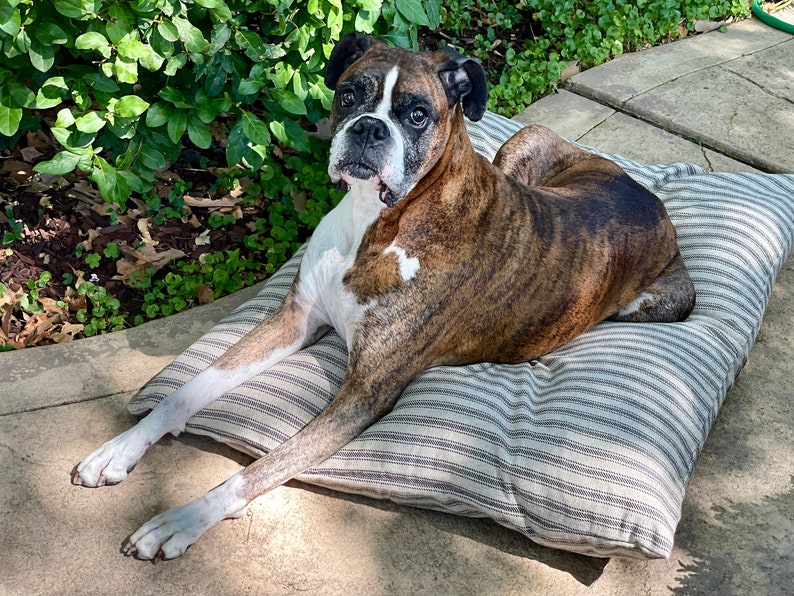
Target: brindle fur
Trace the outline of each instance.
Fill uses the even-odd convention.
[[[688,317],[694,302],[694,289],[679,254],[675,231],[659,199],[636,183],[614,163],[584,152],[541,126],[525,127],[505,144],[492,164],[474,151],[465,129],[464,113],[477,120],[485,108],[484,74],[477,64],[448,53],[413,54],[354,35],[345,38],[331,56],[326,80],[333,89],[350,77],[366,74],[372,80],[375,106],[390,65],[400,66],[394,97],[418,93],[438,112],[432,127],[406,149],[406,159],[417,179],[411,190],[392,207],[383,209],[365,232],[351,267],[344,273],[343,285],[362,306],[362,315],[348,340],[350,355],[342,386],[330,406],[296,435],[197,501],[157,516],[132,536],[125,552],[149,558],[177,556],[218,520],[238,514],[251,500],[326,459],[391,410],[403,390],[414,377],[431,366],[479,362],[520,363],[545,355],[607,317],[649,321],[676,321]],[[275,314],[230,348],[218,362],[168,398],[134,428],[91,455],[74,473],[74,483],[94,486],[121,480],[147,446],[175,428],[227,387],[207,388],[205,381],[230,385],[263,369],[282,354],[309,344],[323,331],[301,289],[300,275]],[[392,243],[421,264],[413,275],[403,276]],[[626,315],[619,312],[644,292],[649,299]],[[333,125],[338,131],[342,123],[335,110]]]

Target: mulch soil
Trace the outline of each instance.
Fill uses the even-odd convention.
[[[261,205],[239,206],[241,191],[216,187],[218,170],[197,168],[185,159],[171,165],[168,171],[160,173],[154,191],[165,201],[177,179],[189,183],[187,215],[180,219],[168,219],[157,224],[141,200],[131,197],[125,213],[113,216],[112,209],[80,171],[60,177],[33,172],[33,164],[50,157],[59,149],[48,133],[37,131],[25,135],[15,148],[0,153],[0,237],[17,227],[19,237],[0,243],[0,325],[0,349],[16,349],[67,341],[83,336],[83,326],[76,318],[77,311],[92,305],[75,290],[82,281],[91,281],[119,300],[129,322],[139,313],[144,292],[131,286],[130,273],[148,268],[161,269],[175,258],[198,259],[204,253],[241,248],[243,237],[251,231],[255,219],[262,216]],[[51,280],[39,289],[38,308],[26,308],[31,291],[29,280],[39,280],[45,271],[52,274]],[[89,267],[84,256],[91,253],[102,255],[109,243],[116,243],[121,253],[118,258],[101,257],[97,267]],[[215,212],[234,214],[237,222],[223,229],[213,229],[206,221]]]

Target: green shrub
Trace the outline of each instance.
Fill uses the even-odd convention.
[[[49,174],[65,174],[77,168],[87,171],[105,199],[123,209],[131,192],[145,194],[154,184],[154,173],[177,159],[185,143],[203,150],[225,144],[226,162],[255,170],[264,166],[276,148],[307,156],[317,142],[308,131],[328,111],[332,95],[322,82],[323,67],[334,43],[344,31],[354,28],[386,37],[399,46],[415,45],[418,26],[438,26],[438,7],[435,1],[405,0],[307,0],[0,0],[0,41],[3,58],[0,70],[0,134],[11,147],[23,132],[44,125],[64,149],[35,169]]]

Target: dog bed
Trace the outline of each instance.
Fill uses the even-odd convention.
[[[627,555],[662,559],[670,555],[684,495],[697,458],[724,397],[747,358],[777,274],[791,248],[794,225],[794,175],[714,174],[690,164],[647,166],[607,154],[664,201],[678,232],[681,251],[697,287],[697,306],[688,321],[674,324],[633,324],[604,322],[547,356],[523,365],[480,364],[430,369],[414,380],[391,412],[330,459],[298,478],[305,482],[413,506],[476,517],[488,517],[544,545],[596,556]],[[257,457],[290,437],[325,408],[340,385],[347,358],[345,345],[332,331],[314,345],[247,382],[189,420],[187,431],[211,437]],[[225,350],[279,305],[298,269],[300,252],[268,281],[256,298],[238,308],[146,385],[128,406],[132,414],[143,414],[217,358]],[[468,129],[476,149],[489,158],[520,125],[491,113]]]

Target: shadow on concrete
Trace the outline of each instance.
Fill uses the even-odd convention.
[[[427,539],[433,543],[432,556],[438,561],[426,560],[411,566],[411,581],[414,586],[432,586],[438,578],[434,576],[446,569],[465,569],[468,574],[475,576],[488,575],[494,571],[492,562],[487,559],[476,560],[466,556],[465,545],[469,541],[525,561],[533,561],[569,575],[583,586],[591,586],[601,575],[610,559],[590,557],[539,545],[517,532],[501,526],[491,520],[458,516],[446,513],[414,508],[363,496],[342,493],[297,481],[290,481],[286,486],[302,489],[323,496],[398,514],[399,519],[391,530],[387,527],[381,531],[385,534],[394,532],[394,537],[382,536],[376,546],[392,545],[396,548],[408,537],[420,541],[430,528],[433,536]],[[394,552],[375,553],[383,562],[382,572],[387,575]],[[510,593],[509,585],[505,585],[503,591],[493,585],[494,593]],[[416,527],[417,535],[412,537],[408,525]],[[418,552],[429,553],[429,549],[419,548]],[[399,586],[400,578],[395,578],[394,584]]]
[[[677,537],[679,543],[696,561],[685,566],[672,593],[683,596],[749,594],[753,593],[774,596],[791,595],[794,588],[794,519],[791,514],[794,509],[794,476],[791,489],[779,495],[765,497],[757,503],[734,504],[728,507],[713,507],[715,522],[698,518],[685,525]],[[684,516],[692,515],[691,511],[685,510]]]

